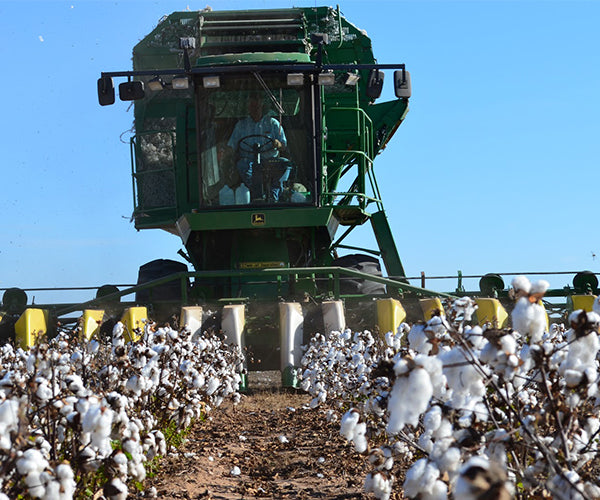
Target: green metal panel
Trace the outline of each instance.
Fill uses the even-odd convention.
[[[386,215],[384,211],[380,211],[372,214],[371,219],[372,226],[380,249],[382,253],[382,257],[388,274],[397,278],[406,276],[393,237]]]
[[[408,113],[408,101],[404,99],[380,103],[376,103],[366,108],[366,112],[373,124],[374,136],[375,141],[374,148],[374,153],[377,154],[384,149],[387,143],[391,138]]]
[[[177,224],[182,228],[192,231],[200,231],[242,229],[271,228],[304,227],[325,227],[331,224],[333,209],[329,207],[315,208],[272,209],[256,207],[250,210],[228,211],[208,211],[200,213],[189,213],[182,215]]]

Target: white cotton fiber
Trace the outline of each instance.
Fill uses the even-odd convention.
[[[417,425],[419,416],[427,410],[431,398],[433,394],[433,387],[428,372],[421,368],[415,368],[406,376],[399,376],[394,383],[388,403],[389,419],[386,431],[390,434],[394,434],[402,430],[405,425]]]

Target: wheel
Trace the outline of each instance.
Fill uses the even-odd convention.
[[[145,284],[151,281],[177,273],[188,271],[187,265],[183,263],[176,261],[164,259],[158,259],[142,265],[139,269],[137,285]],[[182,297],[180,280],[174,280],[150,289],[143,290],[136,292],[136,302],[142,304],[159,301],[181,301]]]
[[[495,292],[504,290],[504,282],[501,276],[497,274],[492,273],[488,273],[481,278],[479,282],[479,286],[480,290],[485,296],[492,297],[495,295]]]
[[[275,140],[267,135],[257,134],[253,134],[243,137],[238,143],[238,148],[241,153],[245,153],[260,154],[267,152],[275,151],[277,149],[275,145]],[[256,141],[252,142],[251,139],[262,139],[266,141],[262,144]]]
[[[595,293],[598,287],[598,279],[594,273],[590,271],[581,271],[575,275],[573,281],[573,285],[576,291],[582,293],[586,293],[589,291]]]
[[[16,288],[10,288],[5,291],[2,298],[2,304],[4,309],[9,313],[13,314],[17,313],[20,314],[26,307],[28,298],[26,292],[21,289],[14,287]]]
[[[350,254],[334,260],[331,266],[338,267],[342,267],[381,277],[382,275],[379,259],[370,255],[358,254]],[[351,277],[342,277],[340,280],[340,294],[357,294],[373,295],[386,293],[386,288],[384,284],[375,282],[370,280]]]

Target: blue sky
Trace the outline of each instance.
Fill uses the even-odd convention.
[[[600,140],[600,88],[599,41],[600,1],[413,1],[389,0],[366,2],[350,1],[339,4],[344,15],[370,35],[379,63],[405,63],[412,76],[413,93],[408,116],[389,145],[376,162],[376,171],[390,223],[407,273],[412,277],[424,270],[427,275],[480,274],[491,272],[569,271],[587,269],[599,272],[600,236],[595,224]],[[0,204],[3,222],[0,250],[0,287],[91,286],[107,283],[134,283],[139,265],[156,258],[174,258],[181,245],[178,238],[157,230],[137,232],[128,220],[133,207],[128,139],[133,117],[129,104],[118,101],[115,106],[99,107],[95,85],[101,71],[130,69],[132,47],[155,27],[162,16],[178,10],[205,8],[206,3],[163,1],[0,1],[0,54],[4,68],[0,89],[3,100],[2,152],[3,189]],[[213,1],[208,2],[214,10],[317,5],[312,1]],[[561,275],[550,279],[552,287],[563,287],[570,279]],[[455,281],[443,285],[430,283],[431,288],[452,290]],[[366,231],[352,243],[370,239]],[[382,99],[393,97],[389,84]]]

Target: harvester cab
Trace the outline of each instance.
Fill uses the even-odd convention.
[[[339,281],[328,268],[348,267],[380,276],[379,255],[390,277],[406,277],[386,217],[374,173],[373,162],[405,118],[410,94],[410,75],[403,64],[377,64],[368,36],[342,16],[338,8],[321,7],[271,10],[176,12],[166,18],[133,49],[133,71],[103,73],[98,83],[100,105],[113,104],[115,93],[113,78],[127,77],[118,87],[121,100],[135,100],[135,135],[132,139],[134,198],[133,218],[137,229],[159,228],[178,235],[186,248],[185,257],[195,270],[188,297],[176,297],[184,301],[288,300],[304,296],[340,296]],[[340,258],[338,251],[352,230],[370,221],[379,247],[362,255]],[[385,70],[392,70],[396,100],[376,104],[382,92]],[[153,277],[170,272],[157,269]],[[336,234],[340,226],[346,227],[340,236]],[[354,277],[353,284],[365,281]]]
[[[204,271],[331,266],[351,229],[372,221],[387,270],[393,276],[405,275],[386,220],[374,175],[373,162],[402,121],[408,109],[410,79],[404,65],[379,65],[374,59],[369,38],[336,10],[324,7],[277,10],[206,12],[179,12],[170,15],[133,49],[134,71],[103,73],[98,83],[100,104],[114,103],[113,77],[128,77],[119,87],[120,99],[135,100],[135,134],[133,138],[134,220],[137,229],[160,228],[180,236],[195,271]],[[255,290],[242,279],[197,278],[194,289],[205,298],[265,295],[265,286]],[[393,69],[397,100],[375,104],[383,86],[383,69]],[[339,239],[335,238],[339,225],[350,228]]]

